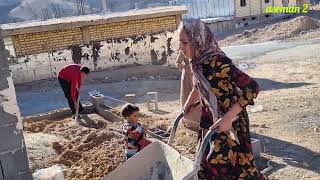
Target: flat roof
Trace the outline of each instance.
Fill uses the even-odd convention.
[[[212,23],[224,21],[228,21],[233,19],[235,17],[231,16],[226,16],[228,17],[221,17],[209,18],[201,19],[203,22],[208,23]]]
[[[103,24],[126,21],[142,19],[147,18],[151,18],[167,16],[176,15],[187,13],[187,8],[184,6],[167,6],[163,7],[151,8],[144,9],[132,10],[124,12],[111,13],[99,14],[88,15],[78,16],[66,17],[55,19],[51,19],[44,21],[30,21],[14,23],[2,24],[0,26],[3,36],[10,36],[19,34],[30,33],[55,30],[60,29],[65,29],[81,27],[85,26]]]

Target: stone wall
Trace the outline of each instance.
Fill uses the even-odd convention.
[[[0,28],[0,180],[32,180],[25,144],[24,142],[22,122],[17,104],[13,82],[9,70],[9,66],[6,55],[3,41]]]

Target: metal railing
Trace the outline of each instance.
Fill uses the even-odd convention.
[[[204,19],[208,18],[225,17],[233,16],[235,15],[235,11],[234,0],[177,0],[176,3],[177,4],[183,5],[187,6],[188,10],[188,13],[183,17],[188,18],[197,18]]]

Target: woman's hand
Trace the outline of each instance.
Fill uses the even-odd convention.
[[[214,129],[218,127],[220,132],[225,132],[231,129],[232,127],[232,122],[236,120],[236,116],[242,111],[242,108],[239,103],[235,103],[230,109],[223,117],[224,118],[219,119],[214,125],[210,127],[210,129]]]
[[[176,67],[180,70],[182,70],[184,66],[184,63],[183,62],[185,58],[185,56],[184,56],[182,51],[179,51],[179,53],[175,63]]]
[[[232,121],[233,123],[232,119],[229,118],[225,116],[224,117],[219,119],[215,124],[210,127],[210,129],[214,129],[218,128],[219,132],[225,132],[231,129],[232,127]]]
[[[231,129],[232,128],[232,124],[233,120],[232,122],[233,119],[226,116],[224,116],[221,120],[219,124],[219,131],[221,132],[225,132]]]
[[[191,107],[194,102],[195,102],[196,98],[198,98],[198,93],[196,89],[192,89],[192,90],[189,95],[189,96],[183,107],[184,114],[185,113],[187,113],[187,111],[193,111],[194,107]]]
[[[193,111],[194,109],[194,107],[192,106],[188,106],[190,107],[184,107],[183,110],[184,114],[187,114]]]
[[[187,114],[188,113],[194,111],[197,106],[201,104],[200,103],[199,101],[195,103],[190,105],[189,107],[183,108],[183,112]]]

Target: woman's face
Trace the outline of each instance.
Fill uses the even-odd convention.
[[[191,42],[188,37],[185,31],[183,29],[180,34],[180,43],[179,50],[183,51],[184,54],[187,59],[192,59],[193,53]]]

